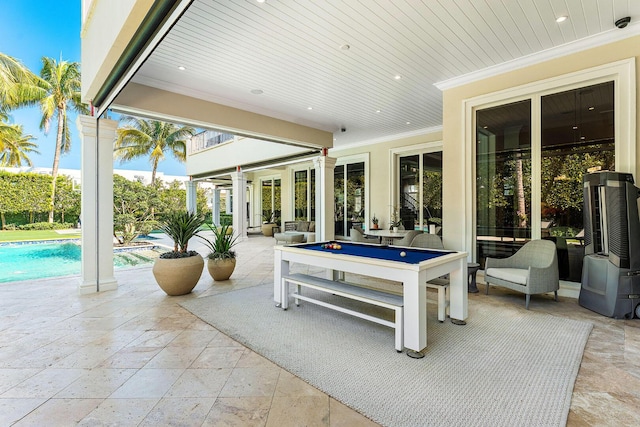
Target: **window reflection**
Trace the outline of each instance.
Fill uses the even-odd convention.
[[[542,121],[541,215],[543,227],[541,237],[553,240],[557,243],[560,271],[560,278],[575,281],[581,281],[582,260],[584,253],[581,238],[583,227],[583,175],[589,171],[602,170],[614,170],[615,139],[614,134],[614,82],[599,84],[541,97]]]
[[[531,110],[531,100],[526,100],[477,111],[477,155],[476,166],[477,240],[479,261],[483,266],[486,256],[502,258],[515,253],[526,239],[531,239],[531,128],[530,124]]]

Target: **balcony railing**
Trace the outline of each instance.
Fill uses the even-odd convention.
[[[226,142],[234,140],[234,135],[229,133],[223,133],[215,131],[205,131],[191,137],[189,148],[189,154],[193,154],[213,146]]]

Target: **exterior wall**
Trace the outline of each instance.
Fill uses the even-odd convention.
[[[464,160],[465,146],[464,134],[465,122],[463,102],[467,99],[598,66],[633,57],[640,60],[640,37],[638,36],[559,58],[450,89],[443,92],[443,136],[444,140],[443,161],[443,238],[445,247],[465,251],[465,236],[474,230],[466,230],[465,207],[474,202],[465,198],[465,182],[470,171],[466,169]],[[633,113],[636,115],[636,127],[640,120],[637,105],[640,96],[636,93],[636,107]],[[633,168],[636,180],[640,179],[638,175],[638,161],[636,157]],[[640,89],[640,78],[636,70],[636,92]]]
[[[280,158],[308,151],[309,150],[289,145],[272,143],[251,138],[238,137],[237,140],[216,145],[197,152],[188,156],[187,169],[187,174],[192,176],[205,175],[211,171],[222,170],[236,167],[238,165],[245,165],[264,161],[268,159]]]
[[[374,212],[380,220],[383,227],[389,224],[391,207],[390,208],[392,187],[396,180],[391,175],[391,150],[403,147],[407,147],[432,142],[437,142],[442,140],[442,133],[438,130],[426,134],[390,140],[385,142],[359,147],[340,149],[333,149],[329,151],[329,155],[338,159],[342,157],[365,153],[369,153],[369,200],[367,204],[368,226],[370,226],[371,216]]]
[[[261,209],[261,179],[268,178],[281,179],[281,206],[282,216],[280,219],[281,222],[291,220],[290,213],[292,211],[293,185],[291,178],[290,167],[285,168],[271,169],[265,169],[247,174],[247,180],[251,180],[253,189],[253,197],[251,201],[253,209],[253,216],[250,220],[250,225],[257,226],[262,223]],[[310,162],[305,162],[304,165],[310,165]]]
[[[442,140],[442,134],[439,130],[426,134],[396,139],[371,145],[340,149],[329,149],[329,156],[339,160],[344,157],[357,155],[365,153],[369,153],[369,175],[367,185],[369,186],[367,208],[368,221],[373,213],[380,219],[382,224],[388,224],[390,211],[391,185],[389,177],[391,173],[391,150],[402,147],[409,147],[430,142],[438,142]],[[308,167],[313,169],[313,162],[304,162],[279,169],[269,169],[253,172],[250,178],[253,184],[254,192],[252,203],[257,214],[261,202],[260,197],[260,178],[278,176],[282,181],[282,208],[283,216],[282,221],[292,220],[293,204],[293,192],[292,171]]]
[[[84,101],[91,101],[112,71],[116,63],[153,4],[154,0],[93,0],[84,10],[85,16],[82,27],[81,36],[83,46],[82,53],[82,97]]]

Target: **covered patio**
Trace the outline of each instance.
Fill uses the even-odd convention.
[[[252,235],[238,246],[238,268],[228,283],[216,284],[205,273],[192,294],[180,297],[167,297],[156,284],[149,267],[116,271],[119,287],[113,291],[81,296],[75,293],[78,276],[3,284],[0,314],[0,425],[101,425],[105,424],[136,425],[238,425],[295,426],[299,425],[350,426],[374,426],[373,422],[218,331],[180,306],[184,301],[256,286],[272,287],[274,238]],[[533,300],[530,311],[591,322],[594,326],[588,341],[573,392],[567,425],[637,425],[640,421],[636,408],[640,405],[639,389],[640,329],[635,320],[612,320],[579,307],[576,299],[561,297],[558,303],[548,300]],[[488,297],[482,292],[468,296],[472,309],[501,311],[505,306],[516,307],[524,314],[520,295],[495,288]],[[429,315],[435,322],[435,310],[429,310]],[[195,247],[204,254],[203,247]]]

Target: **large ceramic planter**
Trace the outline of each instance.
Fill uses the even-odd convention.
[[[216,281],[221,281],[228,280],[232,274],[235,268],[236,262],[236,258],[227,258],[223,259],[208,259],[207,264],[207,268],[212,278]]]
[[[152,270],[155,278],[161,289],[171,296],[183,295],[191,292],[199,280],[203,271],[204,263],[202,256],[198,255],[185,258],[168,259],[160,258],[156,259]]]
[[[264,236],[273,236],[273,228],[277,226],[277,224],[273,223],[265,223],[267,224],[262,224],[261,229],[262,232]]]

